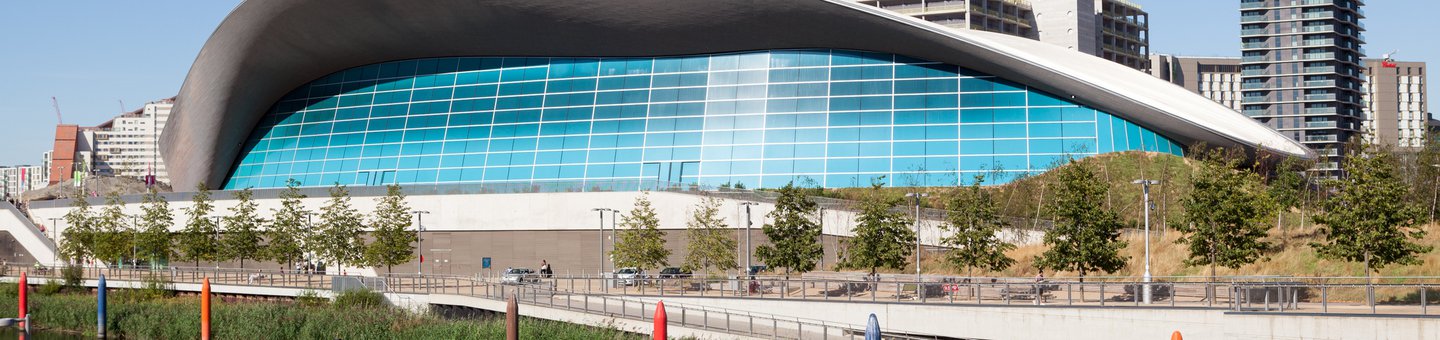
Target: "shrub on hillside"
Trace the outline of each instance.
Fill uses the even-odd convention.
[[[337,295],[334,300],[335,307],[340,308],[352,308],[367,309],[383,307],[386,303],[385,298],[382,294],[368,290],[360,289],[343,291]]]

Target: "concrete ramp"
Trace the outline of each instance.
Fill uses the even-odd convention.
[[[7,232],[33,256],[34,261],[47,264],[55,263],[57,259],[56,252],[57,248],[54,242],[43,235],[37,227],[14,206],[7,202],[0,202],[0,229]]]

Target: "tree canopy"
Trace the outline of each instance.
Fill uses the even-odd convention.
[[[1407,265],[1421,263],[1418,255],[1432,251],[1433,246],[1415,243],[1424,237],[1425,231],[1417,226],[1425,217],[1424,210],[1407,198],[1408,189],[1399,178],[1394,155],[1390,151],[1363,144],[1343,163],[1344,177],[1327,182],[1335,191],[1323,203],[1324,210],[1311,219],[1320,226],[1320,233],[1325,238],[1323,242],[1311,243],[1321,257],[1363,263],[1367,274],[1393,264]]]
[[[1048,249],[1034,259],[1037,267],[1059,271],[1075,271],[1083,279],[1086,274],[1098,271],[1113,272],[1124,267],[1128,257],[1118,254],[1128,243],[1118,240],[1123,226],[1116,212],[1103,206],[1108,189],[1107,185],[1096,176],[1095,167],[1087,162],[1072,159],[1070,163],[1055,170],[1057,188],[1045,208],[1054,219],[1054,226],[1046,232],[1043,239]]]
[[[612,256],[617,267],[635,267],[642,270],[658,268],[668,264],[668,258],[671,252],[665,246],[665,232],[659,229],[659,220],[648,197],[649,193],[645,191],[635,199],[634,206],[628,215],[623,215],[621,225],[627,228],[621,231],[615,247],[611,252]]]
[[[717,273],[738,268],[737,259],[737,241],[729,228],[719,214],[720,200],[714,197],[705,197],[696,206],[687,225],[687,253],[684,259],[683,268],[690,271]]]
[[[1016,246],[1001,239],[1000,232],[1009,225],[998,215],[999,207],[988,191],[981,187],[985,181],[984,174],[977,174],[970,186],[954,191],[949,197],[947,207],[949,215],[942,227],[951,234],[941,240],[944,245],[953,248],[946,254],[946,261],[952,266],[965,269],[970,277],[976,268],[992,271],[1001,271],[1013,265],[1015,260],[1007,256],[1006,252],[1015,249]]]
[[[770,222],[763,225],[762,230],[769,240],[770,244],[758,246],[755,255],[761,262],[772,268],[785,268],[786,277],[793,271],[802,273],[814,270],[823,253],[823,249],[820,243],[821,228],[816,220],[819,205],[811,199],[804,188],[797,187],[791,182],[778,190],[780,195],[775,204],[775,209],[767,214]]]
[[[1176,243],[1186,246],[1188,252],[1187,265],[1211,267],[1211,276],[1215,273],[1214,266],[1221,266],[1233,269],[1262,260],[1272,245],[1264,240],[1267,235],[1269,219],[1275,211],[1271,199],[1278,193],[1274,190],[1267,192],[1259,175],[1252,171],[1237,170],[1239,156],[1218,148],[1202,152],[1200,166],[1192,181],[1192,191],[1180,201],[1185,208],[1180,219],[1171,222],[1171,227],[1184,234]],[[1278,195],[1287,202],[1291,202],[1291,192],[1283,189]]]
[[[415,258],[415,244],[418,239],[417,230],[411,230],[411,211],[405,200],[405,195],[399,185],[389,185],[387,189],[387,194],[377,199],[377,206],[370,224],[373,229],[372,234],[374,239],[365,249],[365,262],[371,266],[386,266],[388,272],[392,266],[409,262]]]
[[[846,245],[844,255],[838,265],[843,268],[867,269],[874,274],[878,268],[903,269],[908,263],[908,255],[912,255],[915,233],[911,228],[912,220],[906,213],[892,209],[903,199],[889,194],[882,190],[882,183],[872,183],[872,187],[866,192],[859,204],[860,209],[853,232],[853,236]]]

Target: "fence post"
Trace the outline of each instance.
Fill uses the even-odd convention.
[[[1428,314],[1427,308],[1428,302],[1428,295],[1427,297],[1428,292],[1425,286],[1422,284],[1420,287],[1420,295],[1421,299],[1422,315]]]
[[[1106,301],[1105,292],[1105,284],[1103,281],[1099,283],[1100,289],[1100,297],[1099,301],[1101,306],[1105,306],[1105,299]],[[1083,299],[1083,294],[1082,297]]]

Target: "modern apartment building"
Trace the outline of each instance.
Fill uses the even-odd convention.
[[[48,184],[48,173],[46,168],[41,166],[19,165],[21,166],[10,166],[0,167],[0,198],[8,199],[17,198],[25,191],[43,188]]]
[[[966,29],[1001,33],[1038,40],[1097,56],[1140,70],[1149,69],[1149,43],[1148,14],[1137,4],[1124,0],[857,0],[861,3],[879,7],[958,29]]]
[[[1241,88],[1241,59],[1236,57],[1193,57],[1156,54],[1150,56],[1151,74],[1163,80],[1176,84],[1238,111],[1242,109],[1240,92]]]
[[[146,103],[141,109],[125,113],[95,127],[81,127],[73,125],[62,125],[57,127],[55,149],[50,151],[46,158],[46,167],[59,176],[51,176],[50,183],[57,183],[87,174],[124,177],[146,180],[153,175],[155,181],[168,183],[167,169],[158,149],[157,145],[174,103],[173,98]]]
[[[1355,0],[1241,0],[1242,50],[1242,112],[1317,150],[1330,159],[1317,164],[1316,170],[1338,170],[1344,144],[1361,131],[1364,118],[1362,59],[1365,55],[1363,48],[1362,2]]]
[[[1367,140],[1376,144],[1384,144],[1402,148],[1422,148],[1425,143],[1429,117],[1426,94],[1426,64],[1422,62],[1398,62],[1390,60],[1369,59],[1364,62],[1366,67],[1364,99],[1367,103],[1363,128]]]
[[[94,136],[95,171],[100,174],[144,179],[153,174],[156,180],[168,183],[165,166],[157,147],[159,139],[174,104],[172,99],[166,99],[145,104],[141,109],[126,113],[87,131]]]

